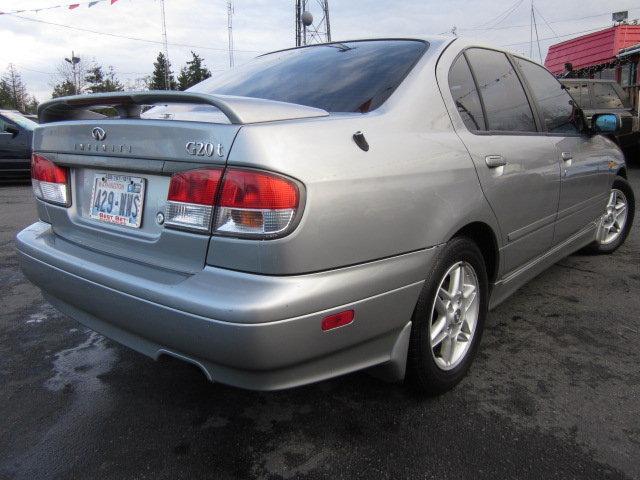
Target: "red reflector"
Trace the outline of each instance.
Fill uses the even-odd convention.
[[[169,188],[168,199],[170,201],[213,206],[217,193],[218,187],[222,173],[222,169],[200,169],[177,173],[172,176]]]
[[[229,169],[225,172],[221,196],[218,205],[223,207],[273,210],[280,209],[294,209],[298,208],[299,196],[298,189],[295,183],[284,178],[266,173],[246,170]]]
[[[68,171],[67,168],[61,167],[54,164],[54,163],[43,156],[38,154],[32,154],[31,167],[31,178],[44,182],[59,184],[67,184]]]
[[[353,322],[354,316],[354,310],[348,310],[342,312],[325,317],[322,322],[322,330],[326,331],[347,325]]]

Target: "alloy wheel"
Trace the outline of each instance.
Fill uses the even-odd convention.
[[[460,261],[450,267],[440,281],[436,295],[430,311],[429,336],[431,353],[438,367],[443,370],[451,370],[462,362],[469,350],[476,330],[480,308],[479,292],[480,292],[478,277],[474,269],[468,262]]]
[[[597,240],[600,245],[608,245],[616,241],[622,233],[626,225],[628,212],[628,205],[626,197],[622,191],[614,188],[611,192],[605,213],[601,219],[597,234]]]

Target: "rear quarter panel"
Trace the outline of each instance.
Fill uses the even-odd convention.
[[[212,237],[207,263],[222,267],[269,274],[289,274],[319,271],[356,264],[427,248],[446,242],[457,229],[471,221],[492,222],[488,207],[480,189],[473,165],[463,144],[455,134],[435,81],[435,55],[430,55],[419,63],[401,86],[381,108],[369,114],[336,114],[323,118],[245,126],[238,133],[228,160],[230,165],[272,170],[296,178],[305,185],[304,213],[294,233],[281,239],[258,242],[220,237]],[[356,131],[363,131],[370,145],[368,153],[360,150],[351,138]]]

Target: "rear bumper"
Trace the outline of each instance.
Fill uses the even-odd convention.
[[[18,233],[17,242],[22,268],[28,278],[42,289],[48,300],[61,311],[92,329],[153,358],[166,354],[182,358],[200,366],[211,380],[250,389],[273,390],[306,384],[383,363],[394,378],[403,376],[411,316],[429,266],[437,249],[433,248],[353,267],[299,276],[275,277],[236,272],[207,266],[195,275],[162,270],[105,255],[68,242],[54,234],[50,225],[39,222]],[[321,321],[325,316],[348,308],[356,310],[355,321],[348,326],[328,332],[321,332]]]

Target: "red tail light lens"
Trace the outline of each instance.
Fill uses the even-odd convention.
[[[287,233],[292,225],[299,206],[300,195],[298,186],[291,180],[278,175],[260,171],[236,169],[228,169],[225,173],[222,184],[220,196],[216,212],[215,233],[225,235],[254,238],[264,238],[281,236]]]
[[[290,231],[299,208],[300,198],[300,191],[296,182],[282,176],[262,171],[228,168],[224,172],[219,168],[186,171],[174,174],[170,183],[165,223],[169,227],[190,229],[210,232],[212,218],[216,218],[212,232],[222,235],[251,238],[271,238],[284,235]]]
[[[293,182],[278,176],[266,173],[253,171],[229,169],[224,176],[224,182],[219,205],[224,207],[235,208],[266,209],[295,209],[298,205],[298,188]]]
[[[41,200],[60,205],[69,206],[70,202],[69,175],[67,168],[58,166],[44,156],[35,153],[32,155],[31,168],[32,185],[35,196]]]
[[[212,206],[214,203],[223,169],[200,169],[177,173],[172,176],[168,196],[169,201]]]

